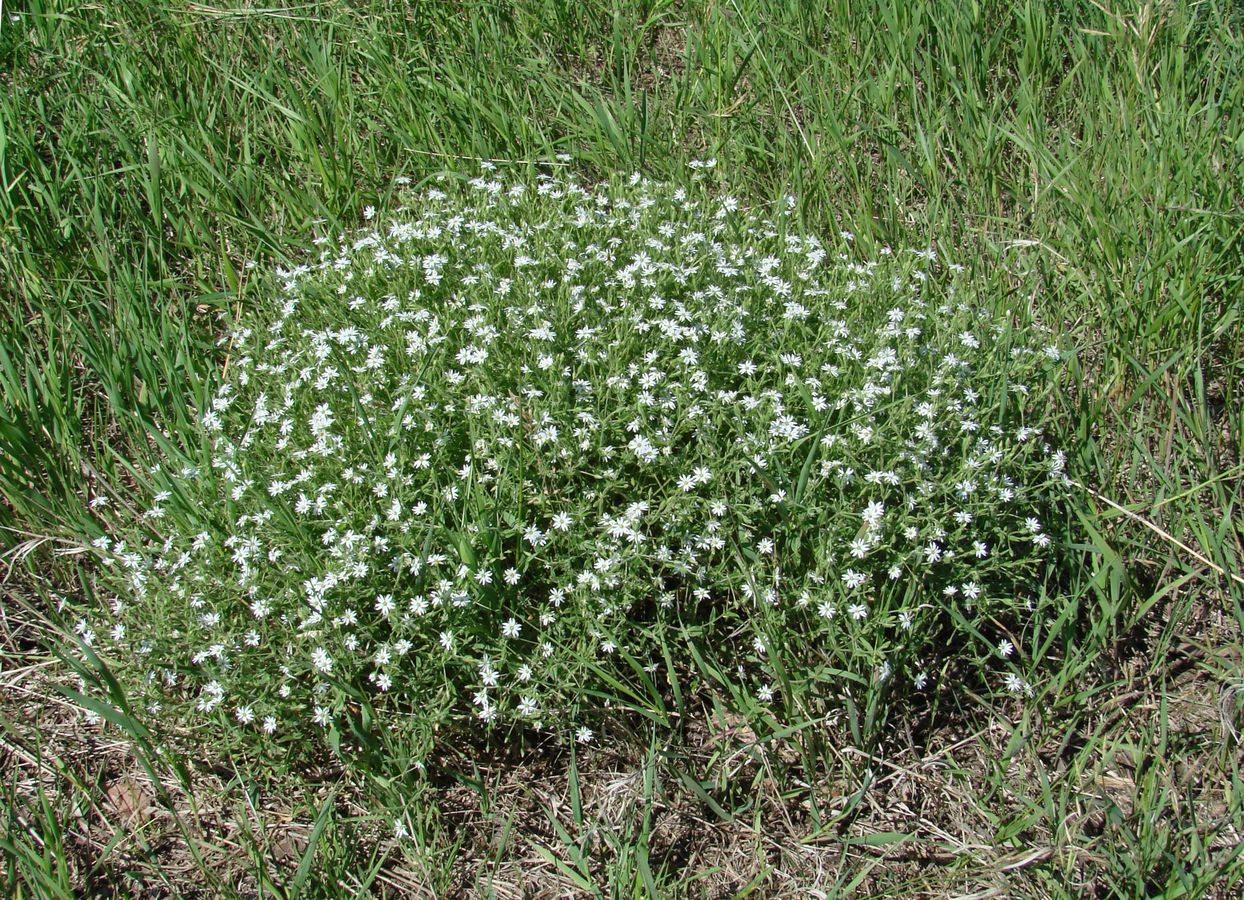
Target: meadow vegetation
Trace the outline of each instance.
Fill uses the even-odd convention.
[[[1224,3],[661,2],[66,4],[29,0],[0,21],[0,524],[4,529],[0,718],[0,884],[17,896],[133,895],[552,895],[1237,896],[1244,876],[1240,398],[1244,228],[1244,13]]]

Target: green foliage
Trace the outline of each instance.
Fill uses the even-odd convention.
[[[48,568],[42,536],[94,533],[88,502],[105,497],[118,510],[142,496],[153,446],[192,447],[196,420],[235,358],[218,333],[264,296],[257,274],[309,252],[309,237],[353,226],[366,205],[392,209],[394,175],[469,170],[477,157],[543,161],[567,150],[585,181],[637,169],[658,179],[682,172],[690,159],[717,157],[719,188],[755,205],[797,194],[801,230],[824,235],[853,231],[859,254],[935,241],[971,261],[978,300],[1071,333],[1078,350],[1055,419],[1079,481],[1097,491],[1077,514],[1085,563],[1059,570],[1067,603],[1041,607],[1019,645],[1025,659],[1044,659],[1051,715],[1080,717],[1123,686],[1121,650],[1160,621],[1140,674],[1162,673],[1188,624],[1224,613],[1234,629],[1244,625],[1240,517],[1241,252],[1244,145],[1244,47],[1238,3],[975,3],[730,0],[720,3],[615,2],[206,4],[28,2],[4,5],[0,39],[0,521],[14,541],[3,563],[28,572]],[[1093,856],[1111,871],[1111,891],[1204,891],[1207,877],[1238,878],[1239,866],[1197,836],[1220,827],[1195,821],[1182,793],[1143,787],[1144,804],[1096,836]],[[1081,776],[1096,777],[1112,735],[1089,730],[1073,775],[1042,783],[1043,803],[1021,819],[1029,829],[1050,825],[1055,862],[1018,870],[1041,895],[1076,895],[1082,877]],[[751,682],[716,664],[701,632],[687,628],[692,662],[672,635],[657,635],[671,688],[635,676],[628,704],[658,714],[695,714],[707,688],[761,722]],[[413,821],[436,893],[447,892],[450,843]],[[54,893],[35,857],[16,849],[4,881]],[[372,861],[321,851],[325,884],[348,883]],[[1225,777],[1225,821],[1239,823],[1239,773]],[[798,718],[768,726],[768,734],[816,733]],[[818,693],[815,684],[794,691],[775,669],[782,701]],[[833,751],[807,740],[809,771]],[[876,860],[840,874],[857,886]],[[860,731],[870,716],[867,702],[848,717]],[[990,781],[1002,796],[1013,779],[1000,769]],[[1135,858],[1165,874],[1146,882]],[[29,662],[21,640],[10,670]],[[1139,753],[1160,741],[1145,732]]]
[[[737,190],[759,198],[799,195],[801,215],[811,227],[853,230],[865,247],[939,233],[953,246],[1026,247],[1024,263],[1046,281],[1033,302],[1042,314],[1081,324],[1103,350],[1098,405],[1163,366],[1173,389],[1137,395],[1138,413],[1158,423],[1194,404],[1197,382],[1214,408],[1238,409],[1240,211],[1241,59],[1238,17],[1212,4],[1149,5],[1118,13],[1082,4],[784,3],[616,4],[596,3],[305,5],[283,10],[124,3],[66,7],[36,1],[0,28],[13,87],[1,97],[0,221],[9,247],[0,259],[11,358],[5,364],[4,490],[20,524],[81,520],[83,461],[99,473],[91,492],[106,493],[120,479],[104,448],[124,439],[141,441],[155,414],[177,419],[203,376],[204,339],[216,312],[248,301],[246,260],[291,252],[316,219],[336,230],[367,204],[386,206],[394,174],[432,172],[463,156],[546,159],[566,149],[591,173],[642,168],[658,177],[680,171],[691,158],[717,157]],[[1207,480],[1216,475],[1211,433],[1191,431],[1186,455]],[[1128,450],[1107,445],[1100,466],[1116,477]]]

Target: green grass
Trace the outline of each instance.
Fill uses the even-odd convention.
[[[987,710],[970,697],[940,702],[890,760],[915,771],[945,727],[974,740],[957,751],[975,828],[997,852],[952,853],[953,842],[886,817],[877,779],[920,781],[842,754],[834,742],[762,741],[754,781],[740,781],[731,749],[709,745],[647,754],[658,734],[635,733],[628,765],[654,783],[638,816],[618,814],[588,786],[587,804],[531,786],[472,780],[481,808],[505,822],[493,792],[548,811],[541,847],[607,893],[709,892],[714,864],[649,830],[648,817],[687,802],[764,862],[763,834],[827,779],[848,804],[827,835],[802,833],[841,889],[853,882],[896,893],[1001,884],[1012,894],[1076,896],[1088,880],[1105,895],[1229,896],[1242,865],[1226,848],[1242,824],[1238,746],[1222,722],[1238,721],[1241,574],[1241,301],[1244,285],[1244,17],[1235,3],[698,2],[531,1],[522,3],[312,3],[277,6],[129,3],[5,5],[0,34],[0,522],[7,530],[4,677],[15,689],[56,628],[54,595],[76,589],[75,556],[54,540],[84,531],[88,498],[129,494],[128,466],[164,430],[188,434],[191,407],[209,395],[230,348],[215,345],[224,324],[257,298],[254,270],[305,250],[313,236],[356,224],[365,205],[386,206],[395,176],[471,169],[471,158],[540,159],[568,151],[586,179],[619,171],[673,176],[690,160],[716,157],[722,186],[757,204],[795,192],[805,226],[830,235],[849,229],[862,247],[935,243],[961,257],[998,303],[1075,335],[1079,383],[1057,412],[1083,491],[1081,567],[1066,574],[1074,601],[1029,650],[1055,670],[1035,711]],[[37,896],[99,854],[61,798],[30,793],[29,763],[13,763],[7,780],[38,812],[2,819],[0,839],[16,848],[2,881]],[[438,847],[490,862],[495,885],[508,883],[514,851],[422,810],[411,824],[427,865],[421,883],[470,891]],[[323,885],[363,878],[375,860],[357,857],[339,829],[360,812],[343,805],[312,861]],[[706,659],[688,665],[688,713],[729,721],[729,677]],[[325,800],[311,786],[283,814],[312,826]],[[901,857],[934,844],[947,859],[920,876]],[[238,786],[219,773],[215,801],[245,813]],[[754,874],[771,889],[790,884],[762,866]],[[262,842],[232,859],[272,860]]]

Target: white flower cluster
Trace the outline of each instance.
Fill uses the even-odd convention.
[[[147,703],[280,736],[329,726],[363,702],[382,720],[422,728],[474,719],[559,727],[585,742],[593,733],[575,717],[602,666],[624,681],[641,665],[652,672],[690,626],[709,629],[716,650],[750,672],[763,702],[772,702],[775,654],[790,678],[815,665],[883,681],[899,674],[924,689],[936,654],[984,634],[983,660],[1000,644],[995,624],[1025,609],[1050,539],[1042,523],[1063,489],[1066,457],[1041,440],[1040,398],[1055,362],[1020,332],[970,302],[968,277],[930,252],[882,251],[869,261],[833,252],[781,213],[770,217],[691,184],[673,188],[637,178],[622,186],[588,189],[571,180],[505,181],[490,170],[463,187],[431,189],[338,242],[324,241],[318,261],[281,273],[276,305],[243,317],[226,380],[202,415],[204,456],[168,461],[157,470],[144,532],[121,522],[96,541],[117,601],[84,617],[81,629],[144,685]]]

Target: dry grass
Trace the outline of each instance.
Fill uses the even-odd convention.
[[[427,845],[397,844],[379,823],[365,824],[350,837],[382,848],[373,890],[383,896],[561,897],[587,895],[582,883],[613,884],[631,867],[640,834],[653,878],[677,872],[683,895],[726,898],[752,891],[768,897],[834,896],[847,884],[870,896],[985,897],[1113,896],[1118,890],[1111,867],[1120,831],[1147,825],[1179,834],[1194,820],[1209,859],[1239,853],[1238,800],[1230,794],[1241,761],[1240,648],[1222,614],[1207,608],[1165,661],[1152,660],[1152,634],[1117,659],[1118,680],[1076,710],[988,706],[971,701],[918,736],[894,737],[880,756],[852,748],[848,736],[824,722],[832,763],[807,772],[798,743],[759,740],[744,722],[705,715],[684,725],[683,740],[662,746],[641,731],[620,730],[575,753],[563,747],[483,748],[439,758],[429,770],[430,795],[440,813]],[[91,725],[52,689],[53,667],[34,663],[2,672],[5,753],[0,773],[12,799],[8,829],[37,826],[22,810],[37,809],[41,792],[60,815],[64,858],[73,881],[98,896],[216,896],[222,888],[252,896],[266,877],[278,882],[295,871],[312,841],[317,809],[331,793],[339,817],[368,816],[366,790],[340,769],[321,772],[319,789],[287,782],[258,786],[210,755],[191,762],[193,798],[163,771],[164,800],[122,733]],[[9,606],[9,639],[25,632]]]

